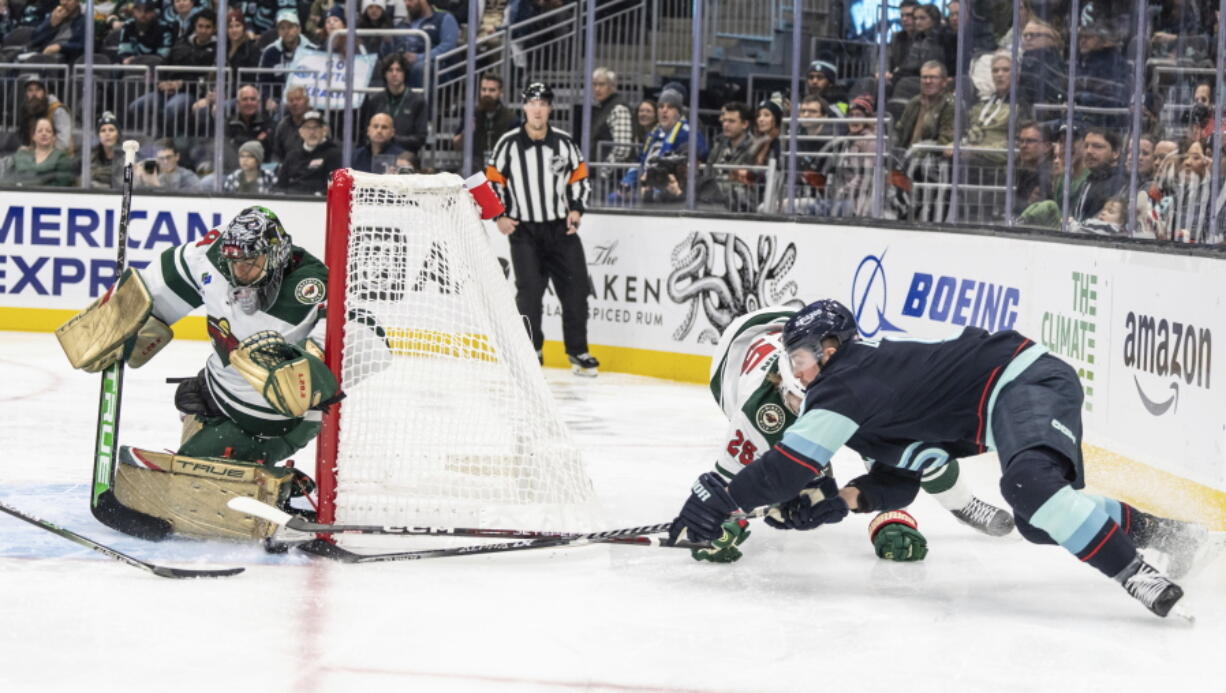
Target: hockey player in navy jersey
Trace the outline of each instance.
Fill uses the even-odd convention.
[[[727,481],[775,445],[800,412],[805,398],[805,388],[792,373],[782,342],[783,327],[797,310],[785,307],[768,307],[737,318],[723,333],[713,357],[710,376],[710,391],[728,419],[727,433],[713,470]],[[992,537],[1010,534],[1014,523],[1009,513],[974,496],[960,473],[959,462],[938,445],[912,447],[911,460],[925,464],[920,486],[962,522]],[[878,557],[896,561],[921,561],[928,552],[927,542],[912,514],[900,509],[878,514],[870,523],[869,538]],[[740,546],[749,535],[746,519],[724,522],[724,534],[713,542],[713,548],[692,549],[694,559],[729,563],[742,557]],[[824,475],[806,492],[821,494],[819,498],[833,496],[839,490],[832,476]]]
[[[699,477],[672,528],[670,541],[685,535],[693,541],[711,541],[722,535],[722,524],[738,511],[779,503],[766,520],[776,528],[805,530],[842,520],[849,512],[863,513],[906,507],[918,492],[923,463],[916,469],[906,451],[915,441],[938,442],[956,456],[996,450],[1002,466],[1001,492],[1012,508],[1019,533],[1033,543],[1056,543],[1123,585],[1127,592],[1159,616],[1167,617],[1184,593],[1180,587],[1141,557],[1138,548],[1151,548],[1169,555],[1171,577],[1185,573],[1208,534],[1204,527],[1150,515],[1114,499],[1085,493],[1080,441],[1083,392],[1073,368],[1014,330],[990,333],[972,326],[953,339],[937,342],[858,340],[853,315],[837,301],[825,300],[808,305],[789,320],[782,335],[794,375],[807,387],[804,412],[773,447],[727,483],[710,472]],[[833,497],[820,500],[802,490],[827,472],[833,452],[845,444],[875,461],[866,474],[851,480]]]

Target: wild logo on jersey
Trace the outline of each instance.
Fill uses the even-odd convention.
[[[296,287],[294,293],[295,297],[300,303],[309,305],[318,303],[322,301],[325,295],[325,290],[323,282],[319,278],[310,277],[299,282]]]
[[[755,423],[762,432],[768,434],[773,434],[778,432],[783,429],[786,421],[784,411],[782,407],[773,403],[768,403],[761,406],[757,411],[755,417]]]
[[[224,365],[229,365],[229,355],[239,345],[239,341],[231,332],[230,322],[226,319],[209,316],[207,320],[207,331],[216,351]]]

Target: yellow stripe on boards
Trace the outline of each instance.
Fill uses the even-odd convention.
[[[684,382],[708,384],[711,357],[634,348],[591,344],[590,352],[600,361],[600,371],[630,373]],[[542,350],[547,367],[570,368],[562,342],[546,341]]]
[[[1200,523],[1215,531],[1226,531],[1226,492],[1218,490],[1155,468],[1104,448],[1083,443],[1083,452],[1087,473],[1087,490],[1124,501],[1142,510],[1163,516]]]
[[[53,332],[79,312],[74,310],[7,307],[0,307],[0,331]],[[175,339],[207,340],[206,319],[201,316],[189,316],[174,324],[172,327]]]

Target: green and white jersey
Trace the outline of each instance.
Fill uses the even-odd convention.
[[[214,229],[199,241],[166,250],[159,259],[141,272],[153,297],[153,314],[168,324],[172,324],[203,304],[207,315],[208,331],[214,350],[206,365],[206,382],[211,394],[222,410],[242,428],[254,434],[266,436],[281,436],[302,421],[278,414],[269,404],[229,363],[229,356],[242,340],[258,332],[271,330],[280,333],[288,342],[301,345],[321,321],[327,285],[327,270],[323,263],[301,248],[293,246],[278,295],[271,308],[246,314],[231,297],[231,287],[222,273],[218,232]],[[309,411],[306,418],[320,418],[319,411]]]
[[[786,406],[778,386],[779,359],[785,358],[781,340],[783,327],[794,311],[778,307],[764,309],[739,317],[725,330],[717,346],[710,375],[710,390],[729,421],[727,441],[715,465],[716,470],[728,480],[772,447],[796,418]]]

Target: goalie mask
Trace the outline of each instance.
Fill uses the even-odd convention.
[[[262,206],[254,206],[245,209],[234,218],[223,232],[218,242],[221,258],[221,271],[230,286],[231,302],[237,304],[244,313],[251,314],[260,309],[267,310],[276,301],[291,251],[291,240],[274,212]]]

